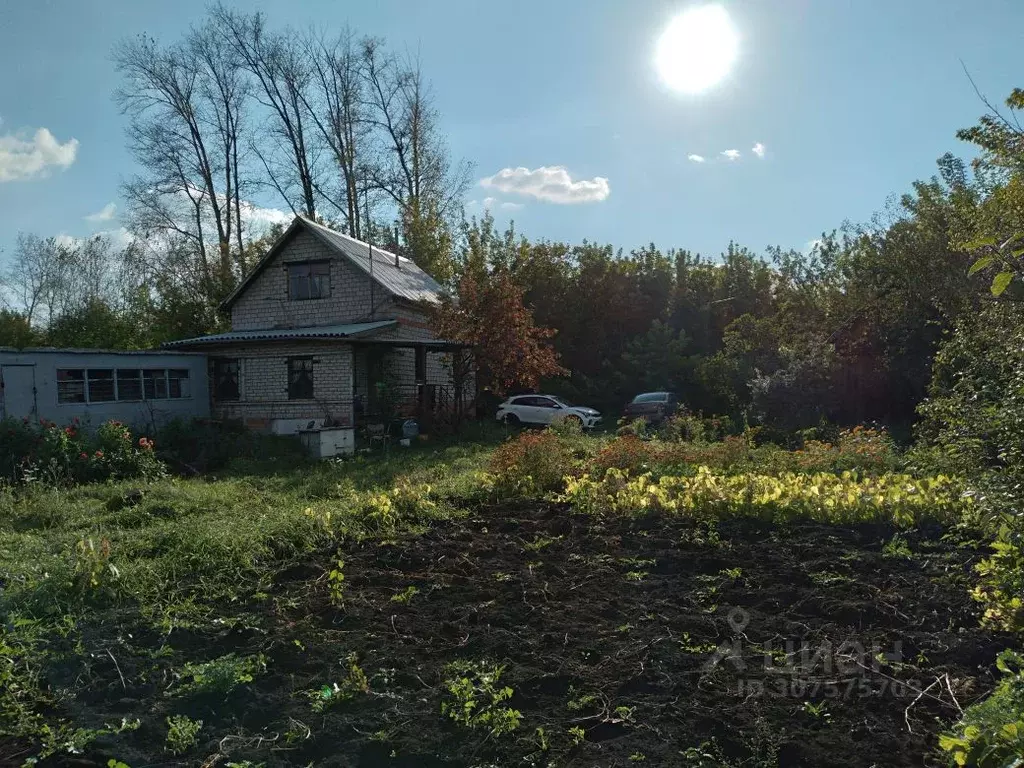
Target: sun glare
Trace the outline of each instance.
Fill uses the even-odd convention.
[[[738,53],[738,35],[726,10],[720,5],[706,5],[687,10],[674,18],[662,34],[657,44],[655,60],[658,73],[666,85],[674,90],[687,93],[700,93],[716,85],[730,72]]]

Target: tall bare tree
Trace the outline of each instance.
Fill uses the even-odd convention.
[[[362,237],[361,217],[366,213],[359,206],[367,194],[368,164],[372,162],[371,127],[367,114],[365,74],[360,46],[353,31],[347,27],[335,37],[310,32],[306,42],[306,49],[313,75],[313,86],[305,102],[308,113],[329,150],[340,175],[336,185],[327,181],[318,190],[322,198],[339,212],[343,218],[342,226],[354,237]]]
[[[446,141],[438,126],[438,114],[430,88],[422,73],[419,60],[411,57],[402,58],[384,51],[377,40],[369,39],[363,43],[363,65],[369,97],[370,121],[377,131],[381,145],[381,162],[372,170],[375,186],[387,195],[397,207],[402,234],[400,246],[425,269],[443,279],[451,276],[451,228],[469,184],[471,166],[463,162],[453,162]]]
[[[212,297],[225,293],[245,268],[242,211],[243,128],[245,121],[248,83],[234,62],[233,49],[211,24],[191,31],[182,42],[162,48],[153,38],[140,37],[122,42],[114,51],[114,61],[124,80],[114,97],[131,119],[128,131],[130,148],[144,172],[126,184],[123,191],[129,202],[129,220],[136,231],[180,238],[191,243],[203,277],[203,293]]]
[[[317,187],[321,172],[316,130],[311,128],[307,106],[313,73],[305,45],[299,36],[288,31],[276,32],[268,30],[263,13],[243,14],[218,5],[211,10],[211,20],[228,38],[240,64],[254,79],[256,100],[267,110],[268,118],[263,136],[258,136],[252,147],[267,175],[269,184],[277,191],[293,211],[311,217],[316,215]],[[262,139],[271,140],[266,145]]]

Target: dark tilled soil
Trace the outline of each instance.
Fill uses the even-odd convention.
[[[88,660],[88,690],[68,715],[94,725],[139,716],[144,724],[135,732],[100,739],[77,765],[104,765],[112,756],[133,766],[241,762],[275,765],[411,766],[903,766],[940,764],[936,736],[993,683],[991,665],[1008,639],[979,629],[977,611],[966,591],[977,552],[942,538],[940,530],[915,532],[906,538],[914,557],[884,556],[882,547],[894,532],[880,527],[839,528],[808,523],[777,527],[742,520],[711,528],[680,520],[598,521],[553,505],[496,507],[394,543],[344,545],[345,606],[332,606],[323,574],[330,560],[292,567],[248,605],[222,605],[224,623],[204,631],[175,630],[165,639],[110,624],[97,628]],[[446,664],[460,660],[502,665],[521,723],[513,734],[494,737],[441,717]],[[169,697],[173,671],[187,660],[203,661],[229,653],[265,655],[268,673],[224,696]],[[180,713],[205,721],[198,748],[178,759],[163,750],[166,715]],[[314,713],[310,702],[325,685],[344,682],[351,652],[369,679],[370,690]],[[407,603],[390,599],[410,586],[419,590]],[[82,681],[81,668],[65,672]]]

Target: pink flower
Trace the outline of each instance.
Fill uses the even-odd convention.
[[[102,458],[104,454],[102,450],[97,450],[95,453],[95,457],[100,458]]]

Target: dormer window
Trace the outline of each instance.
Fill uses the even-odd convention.
[[[330,296],[330,263],[326,261],[313,261],[311,262],[291,262],[287,264],[288,284],[288,291],[289,299],[294,301],[326,298]]]

